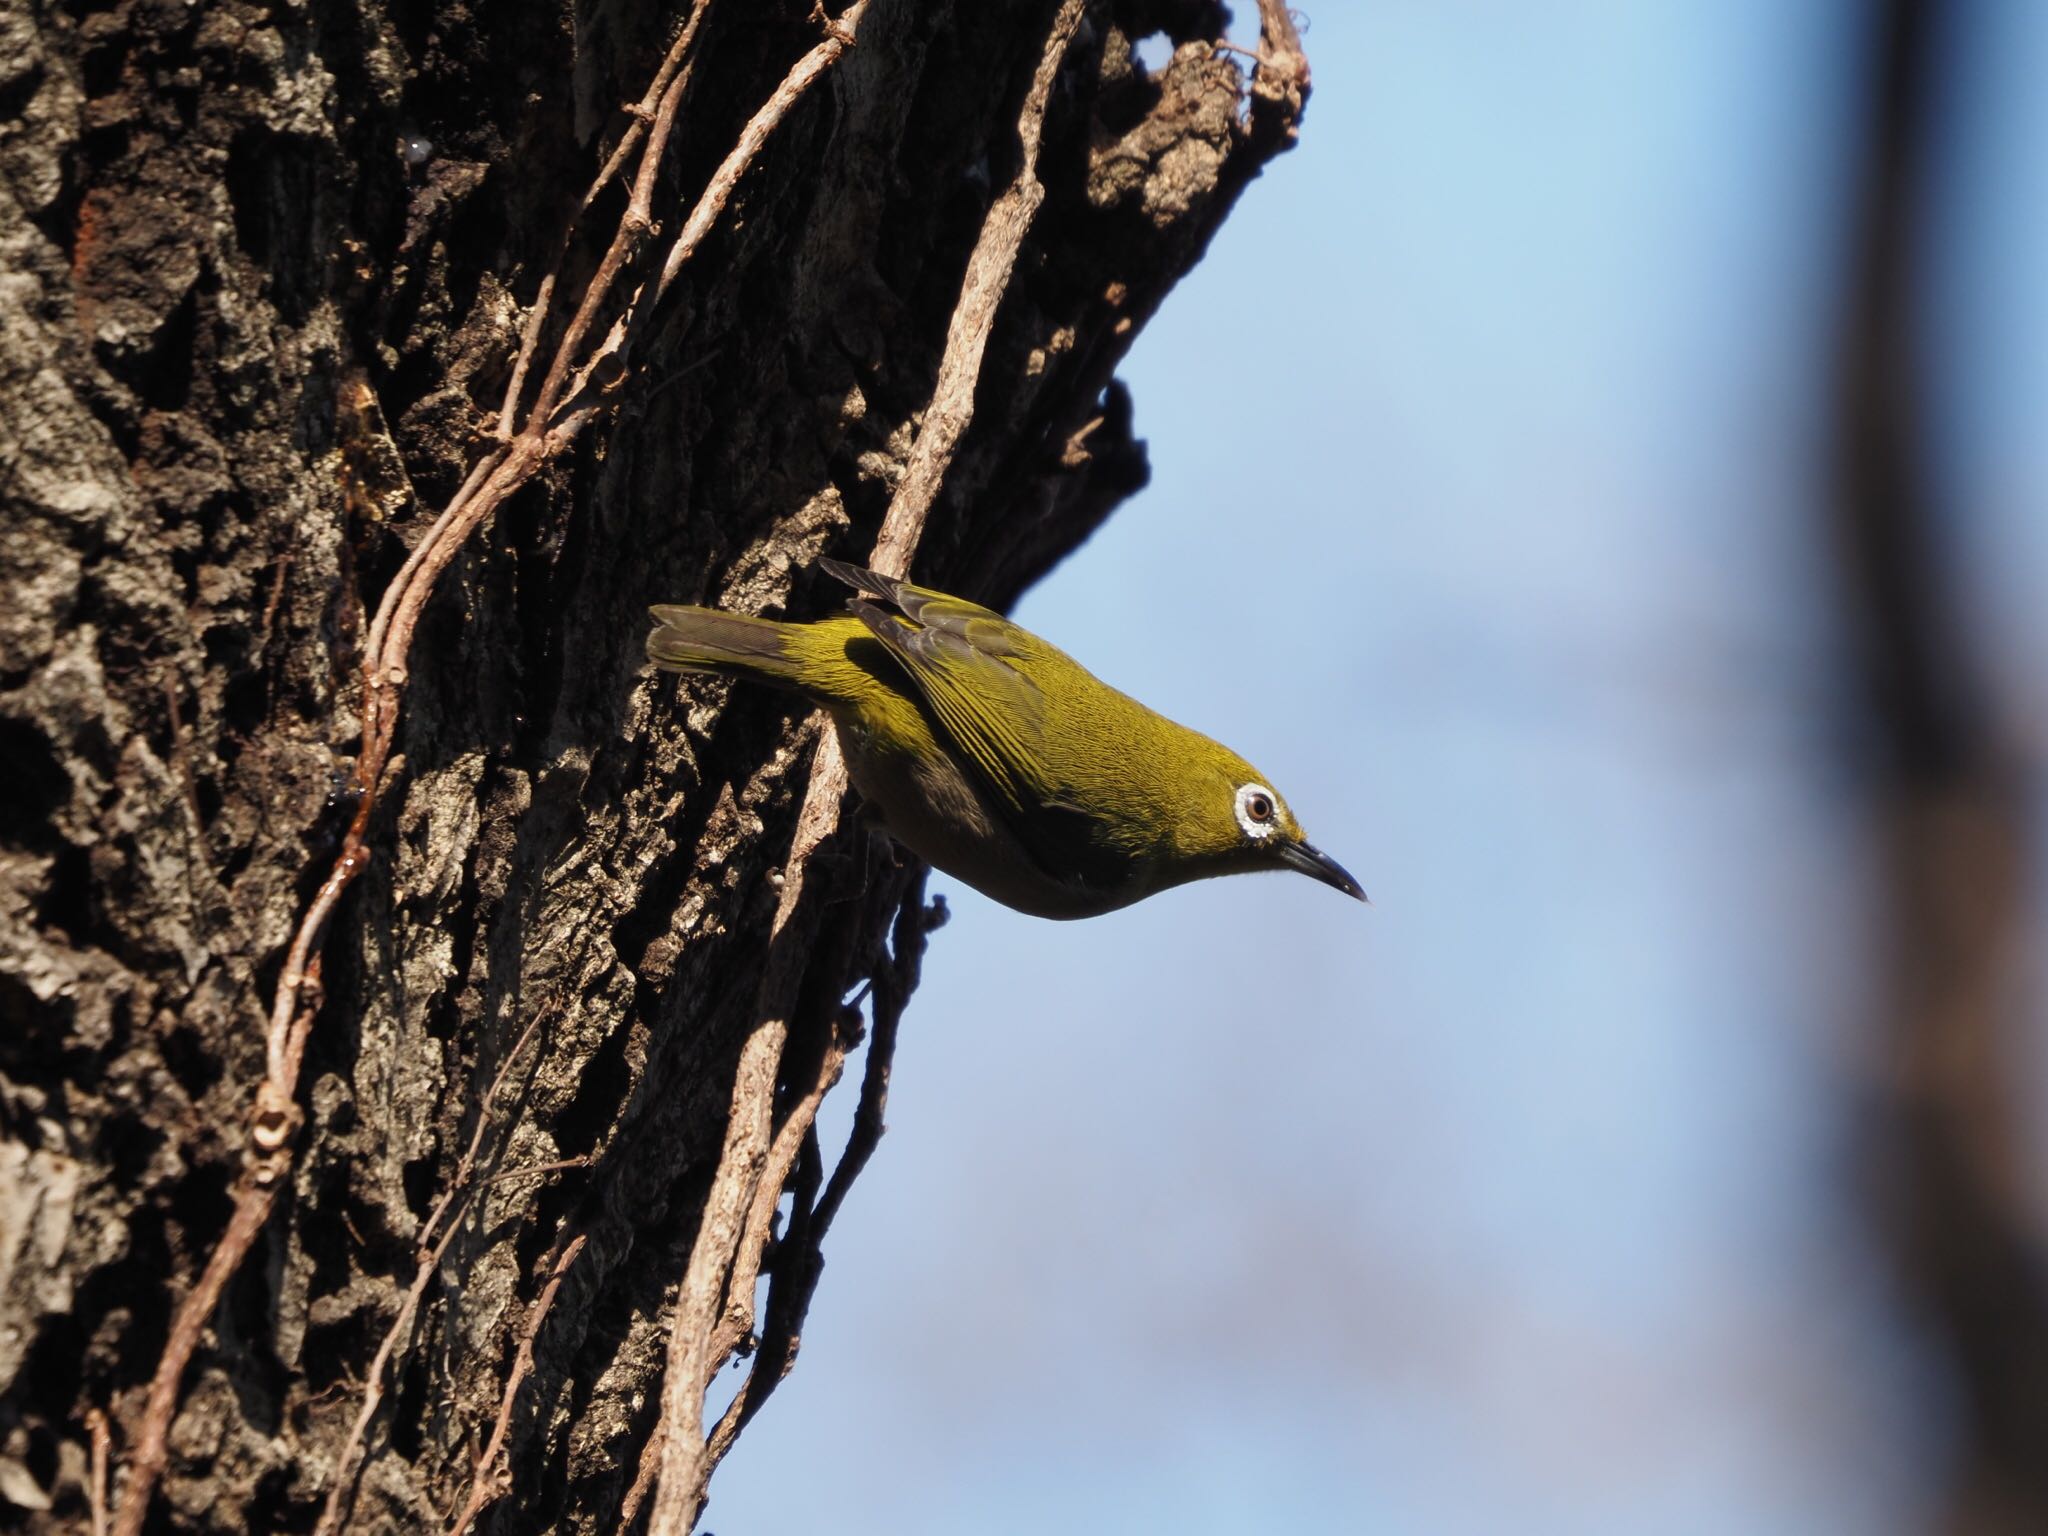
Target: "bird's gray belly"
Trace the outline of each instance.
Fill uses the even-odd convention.
[[[840,730],[851,782],[881,815],[891,835],[917,856],[998,902],[1031,915],[1062,920],[1090,916],[1124,906],[1144,893],[1134,882],[1112,890],[1057,879],[1042,869],[985,800],[976,785],[948,758],[929,759],[877,749],[858,728]]]

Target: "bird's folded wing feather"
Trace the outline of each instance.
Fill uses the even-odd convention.
[[[1130,863],[1095,815],[1063,799],[1064,790],[1048,759],[1046,700],[1036,684],[1012,662],[1034,643],[1028,633],[995,612],[956,598],[882,578],[873,578],[895,611],[857,598],[850,607],[902,665],[989,794],[990,804],[1043,869],[1090,887],[1112,888],[1127,876]]]
[[[1009,622],[964,602],[953,613],[942,606],[952,600],[918,601],[908,589],[904,595],[917,604],[915,614],[903,603],[901,613],[891,613],[875,603],[855,599],[851,609],[903,666],[941,724],[1003,802],[1012,809],[1023,809],[1043,791],[1032,772],[1044,726],[1045,699],[1028,677],[1010,664]]]

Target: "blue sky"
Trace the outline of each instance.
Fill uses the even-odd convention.
[[[835,1229],[797,1372],[718,1473],[706,1525],[716,1533],[1227,1532],[1888,1533],[1924,1524],[1941,1447],[1942,1383],[1902,1337],[1883,1268],[1858,1228],[1840,1091],[1858,1051],[1863,855],[1841,793],[1832,627],[1815,506],[1825,471],[1823,383],[1862,9],[1846,0],[1653,3],[1360,0],[1310,10],[1315,89],[1301,149],[1268,171],[1140,342],[1127,369],[1154,483],[1021,605],[1018,616],[1117,685],[1243,751],[1375,897],[1369,910],[1300,878],[1211,881],[1078,925],[1028,920],[958,889],[903,1028],[886,1139]],[[1932,290],[1943,459],[1988,653],[2038,764],[2048,733],[2048,445],[2048,98],[2048,6],[1979,5],[1947,157]],[[846,1089],[824,1118],[836,1141],[851,1110]]]

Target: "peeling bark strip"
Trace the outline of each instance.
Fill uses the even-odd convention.
[[[836,832],[844,781],[829,734],[716,682],[656,680],[638,662],[648,600],[715,600],[740,611],[816,606],[805,568],[828,549],[1003,602],[1074,545],[1146,474],[1115,364],[1259,167],[1291,141],[1307,82],[1292,24],[1269,0],[1249,81],[1202,0],[1075,0],[992,7],[858,0],[830,18],[804,0],[641,7],[196,4],[0,2],[0,580],[0,745],[13,789],[0,817],[0,1459],[30,1529],[604,1530],[649,1504],[655,1529],[687,1530],[718,1459],[792,1366],[825,1235],[880,1137],[890,1055],[929,925],[919,878]],[[871,1026],[854,1135],[828,1178],[813,1119],[860,1040],[860,1014],[840,1001],[865,980]],[[753,1334],[760,1276],[769,1281],[750,1377],[707,1439],[703,1385]],[[1164,29],[1179,46],[1157,77],[1135,64],[1133,41]]]

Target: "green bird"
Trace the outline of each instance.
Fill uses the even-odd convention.
[[[1309,843],[1285,802],[1244,758],[1106,685],[1049,643],[987,608],[828,558],[818,567],[855,590],[846,613],[812,622],[782,622],[687,606],[656,606],[647,655],[665,670],[745,678],[794,692],[828,711],[837,726],[852,782],[907,849],[998,902],[1036,916],[1067,919],[1098,915],[1194,879],[1262,870],[1295,869],[1364,901],[1365,892],[1343,868]]]

